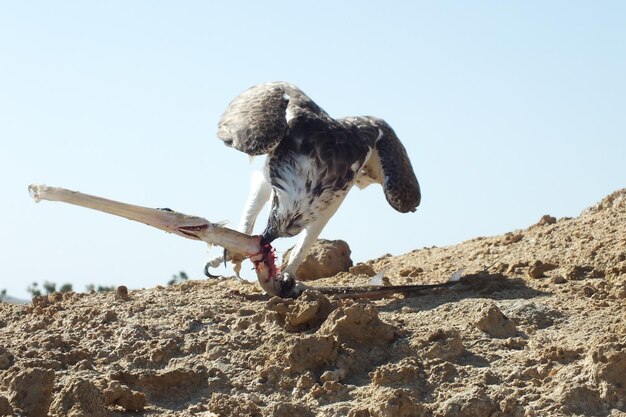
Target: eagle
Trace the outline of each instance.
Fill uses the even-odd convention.
[[[200,217],[165,209],[156,209],[134,205],[58,187],[52,187],[42,184],[31,184],[27,189],[36,202],[43,200],[64,202],[108,213],[146,224],[164,231],[225,248],[224,254],[208,262],[204,271],[209,275],[209,268],[231,260],[238,275],[243,259],[252,260],[261,287],[270,295],[295,298],[309,287],[297,281],[296,272],[310,248],[353,186],[363,188],[374,183],[381,184],[388,203],[396,210],[403,213],[415,211],[421,200],[420,187],[405,149],[391,127],[382,118],[363,116],[333,119],[296,86],[281,81],[257,85],[243,92],[229,104],[218,123],[218,137],[228,146],[253,156],[267,155],[262,173],[253,175],[253,185],[242,216],[238,231]],[[276,266],[276,255],[271,243],[277,238],[294,236],[300,234],[300,238],[294,247],[284,269],[280,271]],[[252,235],[253,228],[260,211],[268,201],[271,205],[268,221],[261,235]],[[431,286],[395,286],[394,291],[424,289]],[[445,287],[450,283],[433,285]]]
[[[217,136],[227,146],[252,156],[267,155],[262,173],[253,174],[252,187],[238,227],[238,231],[251,236],[259,213],[267,202],[271,204],[268,220],[259,240],[264,251],[263,263],[272,264],[275,259],[271,244],[275,239],[300,235],[283,270],[275,272],[279,274],[271,292],[282,297],[297,296],[302,290],[298,282],[296,272],[311,247],[354,185],[362,189],[373,183],[381,184],[387,201],[391,207],[402,213],[414,212],[420,203],[421,197],[420,187],[406,150],[389,124],[377,117],[362,116],[334,119],[297,87],[286,82],[270,82],[253,86],[239,95],[228,105],[219,122]],[[242,261],[250,255],[225,250],[224,254],[209,261],[204,271],[209,275],[209,267],[216,267],[222,262],[231,261],[238,276]]]

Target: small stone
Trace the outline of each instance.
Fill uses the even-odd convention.
[[[327,297],[315,291],[305,291],[302,296],[297,299],[295,303],[286,314],[286,320],[292,327],[303,326],[310,328],[317,327],[323,323],[334,308]]]
[[[582,266],[579,265],[572,267],[566,275],[569,280],[581,280],[587,278],[599,278],[604,276],[603,271],[597,271],[591,266]]]
[[[309,407],[305,405],[296,403],[280,402],[279,403],[275,403],[270,406],[270,411],[268,415],[279,417],[292,417],[296,416],[300,417],[314,417],[316,414],[312,413]]]
[[[13,406],[22,409],[27,416],[32,417],[46,417],[52,401],[52,393],[54,385],[55,373],[52,369],[34,368],[30,368],[22,371],[15,375],[9,383],[9,390],[12,394],[9,399]]]
[[[510,245],[516,243],[520,241],[525,237],[522,233],[517,233],[509,232],[501,239],[499,243],[506,246],[506,245]]]
[[[316,371],[335,361],[338,355],[339,345],[338,341],[332,336],[310,335],[302,337],[285,352],[288,364],[293,371],[298,372],[306,370]]]
[[[326,392],[330,393],[334,393],[339,392],[342,390],[343,386],[341,383],[334,381],[325,381],[322,387]]]
[[[308,389],[314,386],[316,382],[315,374],[311,371],[307,371],[302,374],[298,379],[297,384],[296,386],[300,389]]]
[[[461,336],[458,330],[453,328],[448,329],[439,329],[429,335],[426,340],[420,340],[417,345],[422,348],[421,355],[427,359],[437,359],[451,362],[455,362],[461,357],[465,350]]]
[[[111,310],[107,310],[102,316],[101,321],[102,324],[109,324],[117,320],[117,314],[115,311]]]
[[[84,359],[80,361],[74,366],[75,371],[76,370],[93,370],[94,368],[92,364],[89,360],[85,359]]]
[[[597,291],[593,286],[589,285],[585,285],[585,286],[581,288],[581,292],[584,296],[589,297],[593,296]]]
[[[487,304],[482,307],[480,313],[480,318],[474,323],[476,327],[494,337],[501,338],[506,338],[514,336],[517,332],[516,326],[514,322],[503,314],[499,308],[494,304]]]
[[[327,381],[337,382],[339,381],[339,377],[338,372],[334,371],[325,371],[320,377],[320,381],[323,382],[329,382]]]
[[[105,407],[104,396],[97,386],[89,380],[78,378],[69,378],[62,389],[56,396],[50,407],[50,414],[57,416],[77,417],[81,416],[102,417],[106,417],[108,413]]]
[[[544,263],[538,259],[533,265],[529,267],[528,272],[528,276],[535,279],[545,278],[545,272],[558,268],[558,265],[553,264],[549,263]]]
[[[116,299],[125,301],[129,300],[128,288],[125,286],[121,285],[116,288],[116,296],[115,294]]]
[[[0,396],[0,416],[10,416],[14,415],[13,410],[7,398],[1,395]]]
[[[103,393],[104,397],[104,402],[107,406],[113,404],[122,407],[125,411],[139,412],[144,410],[146,403],[146,398],[145,394],[133,390],[117,381],[111,381]]]
[[[365,275],[369,277],[375,276],[377,274],[374,270],[370,265],[362,263],[360,263],[356,265],[349,268],[349,272],[354,275]]]
[[[552,277],[552,282],[555,284],[562,284],[568,281],[563,277],[564,276],[559,275]]]
[[[353,263],[350,257],[351,251],[347,243],[341,240],[328,240],[320,239],[315,242],[309,250],[308,254],[298,268],[295,275],[301,280],[311,280],[333,276],[341,272],[348,272]],[[283,269],[286,265],[286,262],[289,258],[292,249],[288,249],[283,256]]]
[[[543,215],[537,224],[537,226],[542,226],[549,225],[553,224],[557,222],[557,220],[555,217],[548,215]]]
[[[335,335],[340,342],[351,344],[358,343],[368,345],[385,345],[390,343],[397,338],[398,332],[395,327],[381,320],[379,316],[378,311],[373,305],[367,304],[353,304],[345,307],[339,308],[331,313],[320,329],[320,334]]]
[[[422,274],[425,271],[421,268],[417,267],[409,267],[411,268],[406,268],[401,270],[399,274],[402,277],[416,277]]]
[[[13,363],[14,359],[13,355],[7,350],[4,346],[0,345],[0,370],[8,369]]]

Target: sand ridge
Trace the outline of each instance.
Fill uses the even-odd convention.
[[[114,292],[54,294],[36,298],[27,306],[0,303],[0,415],[31,416],[348,416],[352,417],[405,416],[626,416],[626,190],[618,190],[575,218],[556,219],[546,215],[530,228],[492,237],[480,237],[453,246],[421,249],[396,257],[384,256],[328,278],[307,282],[311,285],[365,284],[372,272],[387,268],[385,275],[392,284],[442,282],[461,267],[466,271],[461,285],[408,297],[398,296],[376,300],[338,299],[309,291],[296,301],[266,297],[255,284],[235,279],[189,281],[173,286],[129,291],[124,297]]]

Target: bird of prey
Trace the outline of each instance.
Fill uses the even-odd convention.
[[[34,200],[60,201],[105,212],[143,223],[177,235],[223,247],[229,253],[207,264],[212,267],[227,259],[233,261],[237,272],[242,260],[248,258],[253,262],[261,287],[270,294],[285,297],[296,297],[308,287],[296,281],[296,271],[306,254],[353,185],[363,188],[373,183],[382,184],[386,199],[393,208],[401,212],[415,211],[421,200],[420,188],[405,149],[390,126],[383,119],[367,116],[333,119],[300,90],[291,84],[276,82],[257,85],[238,96],[228,106],[219,123],[218,136],[227,145],[253,156],[268,154],[262,175],[256,175],[242,218],[239,232],[200,217],[187,215],[168,209],[153,209],[120,202],[61,188],[34,184],[28,187]],[[276,238],[301,235],[282,273],[276,266],[275,253],[271,244]],[[269,218],[262,234],[258,236],[251,235],[258,214],[268,200],[271,204]],[[430,286],[400,286],[393,290],[420,290]]]
[[[241,94],[230,103],[219,121],[218,136],[226,145],[252,156],[267,154],[262,174],[253,176],[252,188],[239,225],[239,231],[251,235],[256,219],[264,205],[269,201],[271,206],[266,226],[260,237],[265,256],[275,260],[271,243],[278,238],[300,235],[284,269],[274,283],[273,293],[283,297],[297,295],[301,290],[296,280],[297,269],[329,220],[334,214],[354,184],[362,189],[373,183],[381,184],[388,203],[396,210],[403,213],[415,211],[421,200],[420,187],[405,149],[391,127],[382,119],[370,116],[350,117],[335,119],[331,117],[296,86],[281,81],[256,85]],[[238,274],[242,261],[251,254],[229,252],[208,262],[206,269],[231,259]],[[254,261],[258,272],[258,261]]]

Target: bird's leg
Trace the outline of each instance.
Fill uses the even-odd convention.
[[[263,172],[259,171],[253,171],[251,179],[250,192],[243,211],[237,230],[248,235],[252,234],[254,225],[259,214],[269,199],[271,194],[271,187],[269,182]],[[241,269],[241,264],[245,257],[240,254],[234,253],[225,249],[222,255],[216,257],[208,261],[205,271],[208,271],[208,267],[217,267],[223,262],[231,261],[233,264],[233,269],[238,277]]]
[[[297,276],[296,271],[308,253],[310,248],[317,240],[322,230],[341,204],[345,195],[338,197],[334,204],[326,208],[323,212],[319,213],[319,217],[314,221],[308,224],[301,233],[299,238],[296,244],[291,251],[290,256],[284,269],[279,276],[281,283],[281,287],[289,289],[289,293],[282,296],[289,297],[296,297],[308,287],[297,280]]]
[[[297,279],[296,271],[306,256],[310,248],[317,239],[326,222],[319,224],[321,222],[315,222],[310,224],[302,231],[296,244],[292,249],[286,266],[279,276],[281,286],[287,293],[281,296],[288,297],[296,297],[307,288],[295,279]]]
[[[239,225],[237,229],[241,232],[247,234],[251,235],[257,218],[264,205],[268,202],[271,194],[271,185],[264,173],[260,171],[254,171],[251,178],[250,191]]]

